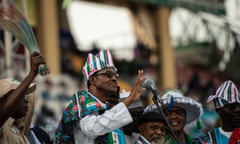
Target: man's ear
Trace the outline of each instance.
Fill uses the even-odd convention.
[[[91,77],[90,75],[89,80],[90,85],[95,85],[96,77],[92,76]]]
[[[138,129],[141,134],[144,130],[144,129],[143,125],[139,125],[138,128]]]

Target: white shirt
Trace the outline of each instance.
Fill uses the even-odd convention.
[[[99,115],[90,115],[86,116],[79,121],[74,128],[74,137],[75,143],[80,144],[94,144],[94,139],[98,136],[103,135],[114,130],[118,128],[120,128],[128,124],[133,121],[133,120],[127,108],[124,103],[121,102],[110,109],[105,111],[103,114]],[[102,104],[104,103],[99,103]]]
[[[125,139],[127,144],[133,144],[137,141],[139,136],[141,135],[138,133],[133,132],[131,135],[125,135]]]

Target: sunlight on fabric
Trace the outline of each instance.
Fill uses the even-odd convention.
[[[119,59],[123,59],[132,60],[133,58],[133,49],[136,44],[136,40],[132,23],[129,10],[127,8],[111,6],[100,4],[85,2],[78,1],[74,1],[70,3],[70,4],[67,10],[67,14],[70,28],[72,34],[78,47],[82,51],[87,51],[92,49],[93,44],[96,44],[99,48],[104,49],[111,49],[115,57]]]

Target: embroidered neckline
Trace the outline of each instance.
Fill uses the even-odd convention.
[[[100,102],[101,107],[104,107],[106,110],[107,106],[107,105],[99,100],[99,99],[92,94],[88,91],[87,91],[89,95],[93,97],[99,104]]]
[[[229,138],[231,136],[232,132],[227,132],[222,129],[222,127],[218,128],[220,132],[224,135]]]

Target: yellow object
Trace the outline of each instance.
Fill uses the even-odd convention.
[[[65,9],[66,9],[72,0],[64,0],[62,4],[62,8]]]
[[[24,10],[24,6],[23,5],[22,0],[16,0],[16,4],[19,9],[20,9],[23,14],[27,19],[28,23],[33,27],[36,27],[38,22],[37,21],[37,6],[36,2],[38,1],[34,0],[27,0],[26,3],[27,8],[28,9]]]

